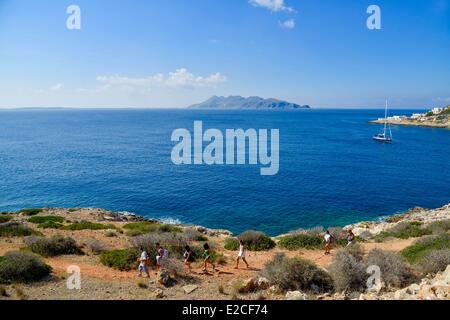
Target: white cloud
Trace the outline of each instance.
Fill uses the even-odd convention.
[[[249,0],[249,3],[253,5],[253,6],[262,7],[270,10],[276,12],[280,11],[284,11],[293,12],[294,10],[293,8],[286,6],[284,0]]]
[[[280,27],[288,29],[292,29],[295,28],[295,21],[294,19],[291,19],[287,20],[283,22],[279,22]]]
[[[136,88],[144,88],[148,89],[155,86],[162,87],[167,87],[198,88],[213,88],[222,83],[227,81],[226,77],[219,73],[212,74],[206,77],[196,76],[183,67],[174,72],[170,72],[168,76],[164,76],[163,74],[159,74],[147,77],[139,78],[126,77],[117,75],[109,76],[98,76],[96,80],[108,86],[118,86]]]
[[[56,84],[52,86],[49,88],[51,92],[52,91],[59,91],[63,89],[64,89],[64,85],[60,83],[59,83],[57,84]]]

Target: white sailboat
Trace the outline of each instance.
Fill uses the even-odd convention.
[[[383,132],[380,133],[372,137],[376,141],[387,143],[391,143],[392,141],[392,133],[390,123],[389,125],[387,120],[388,110],[388,102],[386,99],[385,115],[385,119],[384,128]],[[389,130],[389,135],[388,133]]]

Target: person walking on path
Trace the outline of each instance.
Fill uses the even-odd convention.
[[[249,269],[249,265],[246,259],[246,248],[244,243],[243,240],[240,240],[239,242],[240,244],[238,256],[236,262],[236,264],[235,269],[239,269],[239,263],[241,259],[243,260],[246,265],[247,269]]]

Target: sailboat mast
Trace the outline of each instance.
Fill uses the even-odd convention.
[[[384,133],[386,136],[387,122],[387,111],[388,103],[386,99],[385,112],[385,120]]]

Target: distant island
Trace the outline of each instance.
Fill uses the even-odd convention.
[[[425,113],[415,113],[410,116],[400,115],[391,116],[387,118],[387,123],[395,125],[424,126],[425,127],[446,128],[450,129],[450,105],[446,107],[436,107]],[[384,124],[385,120],[384,118],[379,118],[379,119],[371,121],[371,123]]]
[[[308,109],[311,107],[307,105],[301,105],[280,100],[271,98],[272,99],[264,99],[260,97],[250,97],[246,98],[241,96],[234,96],[224,97],[214,96],[204,102],[187,107],[190,109],[237,109],[280,110],[285,110]]]

